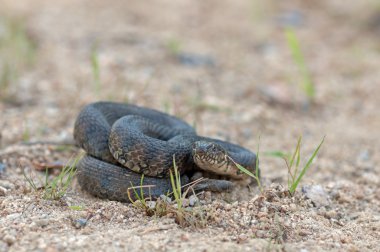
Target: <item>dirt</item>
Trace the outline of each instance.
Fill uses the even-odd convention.
[[[32,63],[24,63],[29,51],[22,55],[16,41],[0,44],[2,75],[0,99],[0,251],[257,251],[380,251],[380,201],[379,138],[380,118],[378,113],[380,88],[379,3],[370,0],[347,3],[340,1],[179,1],[43,1],[20,1],[0,0],[0,42],[10,21],[25,26],[25,38],[34,45]],[[205,193],[198,195],[202,205],[192,208],[203,212],[205,227],[179,226],[171,216],[161,217],[147,216],[144,211],[129,204],[98,199],[81,190],[75,179],[65,196],[58,200],[44,200],[42,190],[32,191],[23,173],[38,181],[44,179],[45,173],[35,170],[46,164],[60,166],[81,150],[66,144],[72,142],[73,123],[81,107],[98,99],[128,102],[161,110],[178,116],[195,125],[200,134],[229,140],[256,151],[260,139],[260,164],[264,191],[260,193],[257,187],[237,185],[232,193],[215,194]],[[303,138],[301,152],[303,164],[325,135],[325,142],[294,196],[289,195],[287,188],[287,168],[283,160],[264,153],[274,151],[292,152],[301,134]],[[316,90],[315,97],[308,97],[298,84],[303,80],[285,37],[286,26],[291,26],[296,34]],[[8,58],[17,72],[14,78],[4,82],[4,63]],[[54,168],[49,177],[55,177],[60,170]]]

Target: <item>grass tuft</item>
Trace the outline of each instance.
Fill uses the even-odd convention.
[[[48,169],[46,169],[45,181],[40,184],[44,184],[42,187],[38,187],[32,178],[27,176],[24,171],[24,176],[27,182],[34,191],[43,190],[43,198],[50,200],[58,200],[62,198],[67,192],[69,188],[76,173],[76,167],[77,163],[81,157],[80,155],[72,161],[71,158],[67,165],[63,167],[59,175],[49,180]]]
[[[134,186],[131,181],[131,187],[129,187],[127,193],[128,193],[128,197],[130,201],[134,206],[138,207],[142,207],[146,209],[148,209],[147,202],[146,204],[146,199],[144,195],[144,191],[143,189],[151,186],[144,186],[143,183],[144,178],[144,174],[142,174],[141,177],[140,182],[140,186]],[[133,199],[131,194],[130,191],[131,190],[132,190],[134,194],[134,196],[136,200]],[[140,189],[140,193],[138,193],[136,189]],[[149,193],[148,199],[151,199],[151,197]]]
[[[166,46],[168,50],[172,55],[176,55],[180,54],[183,46],[180,40],[175,38],[172,38],[167,41]]]
[[[77,170],[76,169],[77,162],[79,161],[79,158],[76,158],[73,162],[69,161],[69,164],[65,166],[62,170],[59,175],[51,180],[48,179],[48,172],[46,169],[46,176],[44,190],[43,198],[51,200],[57,200],[63,197],[66,193],[75,175]]]
[[[314,83],[312,79],[311,74],[306,64],[304,56],[302,52],[300,44],[295,32],[292,28],[288,27],[285,31],[285,35],[287,42],[287,44],[292,53],[292,57],[294,62],[297,66],[299,72],[301,76],[301,87],[309,101],[310,103],[314,100],[316,92]]]
[[[300,182],[307,171],[310,167],[313,161],[320,149],[325,139],[325,137],[324,137],[307,162],[302,168],[300,172],[299,173],[301,155],[300,154],[301,145],[302,137],[299,137],[298,139],[296,148],[293,154],[290,158],[284,158],[285,161],[288,169],[288,188],[291,195],[295,195],[294,194]]]
[[[170,171],[170,178],[172,189],[172,193],[168,193],[165,195],[167,199],[160,197],[154,202],[150,194],[146,197],[144,195],[143,188],[152,187],[149,185],[143,185],[143,174],[139,186],[131,186],[128,191],[128,198],[135,207],[143,209],[148,216],[154,216],[158,217],[169,216],[173,217],[178,225],[182,227],[187,227],[189,226],[197,228],[205,227],[207,220],[207,214],[201,207],[192,208],[183,206],[185,198],[189,191],[196,182],[195,180],[184,192],[182,192],[183,188],[189,185],[182,186],[181,181],[180,174],[173,155],[173,171]],[[174,198],[174,203],[168,200],[172,194]],[[134,194],[134,199],[131,194],[130,189]],[[135,189],[140,189],[140,194],[139,192]]]
[[[0,98],[8,98],[12,95],[11,91],[16,91],[17,89],[11,87],[18,78],[21,72],[34,63],[37,48],[36,44],[26,30],[25,23],[23,20],[0,17],[0,89]]]
[[[32,190],[34,191],[38,191],[40,189],[39,186],[37,186],[35,182],[34,181],[34,180],[31,175],[29,177],[25,172],[25,170],[23,170],[23,175],[26,181],[29,185]]]
[[[182,207],[182,204],[183,200],[181,182],[180,175],[178,171],[178,168],[175,161],[175,157],[173,154],[173,161],[174,175],[171,169],[170,172],[170,179],[174,196],[176,203],[177,201],[177,207],[179,211]]]

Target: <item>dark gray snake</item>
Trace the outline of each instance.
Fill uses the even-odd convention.
[[[136,193],[129,188],[143,186],[142,190],[145,196],[157,197],[172,190],[168,172],[174,168],[174,161],[181,175],[182,184],[188,183],[191,175],[198,170],[203,170],[236,179],[246,176],[236,166],[236,162],[251,171],[255,171],[256,155],[240,146],[224,141],[198,136],[193,128],[185,122],[177,118],[155,110],[133,105],[108,102],[97,102],[85,106],[76,119],[74,130],[74,138],[77,144],[85,150],[87,154],[77,163],[78,171],[77,175],[79,183],[83,189],[98,197],[122,201],[129,201],[128,190],[132,196]],[[216,191],[229,190],[233,184],[229,181],[225,180],[208,179],[196,185],[197,190],[206,189]],[[135,190],[140,194],[140,188]],[[145,177],[141,181],[142,173]]]

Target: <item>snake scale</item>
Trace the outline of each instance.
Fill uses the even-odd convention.
[[[168,193],[172,189],[169,177],[169,171],[174,167],[174,161],[181,175],[181,181],[183,185],[190,181],[189,177],[197,171],[201,170],[237,179],[245,177],[236,166],[236,162],[251,171],[255,172],[256,155],[243,147],[227,142],[197,135],[194,128],[180,119],[156,110],[129,104],[109,102],[98,102],[87,105],[83,108],[77,117],[74,128],[74,137],[76,144],[86,151],[86,155],[80,159],[77,165],[78,171],[77,175],[80,186],[85,190],[98,197],[127,202],[129,201],[128,192],[132,186],[142,186],[143,194],[155,197]],[[196,190],[205,190],[220,191],[229,190],[232,186],[232,182],[226,180],[208,179],[196,185]],[[140,187],[137,192],[141,194]],[[141,181],[142,174],[145,174]]]

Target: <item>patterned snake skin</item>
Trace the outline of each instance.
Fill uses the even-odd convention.
[[[128,189],[133,197],[135,192],[130,190],[131,186],[141,186],[141,174],[145,175],[142,182],[144,195],[155,197],[168,193],[171,189],[169,170],[173,168],[175,162],[181,175],[182,185],[189,182],[188,175],[192,175],[197,170],[203,170],[232,178],[239,179],[244,176],[236,166],[235,161],[254,173],[256,158],[255,154],[239,146],[224,141],[198,136],[193,128],[185,122],[177,118],[155,110],[126,104],[107,102],[98,102],[85,106],[76,119],[74,130],[74,138],[77,144],[85,150],[86,154],[78,163],[78,181],[83,189],[98,197],[129,202]],[[199,190],[204,189],[216,191],[222,191],[229,190],[232,186],[231,181],[209,179],[202,182],[195,187]],[[140,194],[140,188],[135,190]]]

